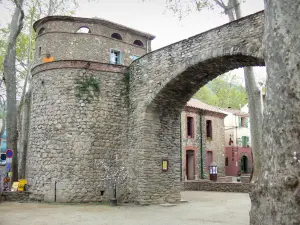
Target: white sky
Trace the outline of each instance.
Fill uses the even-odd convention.
[[[154,50],[197,34],[221,25],[228,22],[228,19],[226,15],[220,13],[220,8],[218,7],[214,10],[204,10],[200,12],[193,12],[181,20],[170,11],[165,12],[165,0],[97,0],[93,2],[89,2],[88,0],[79,0],[79,8],[78,8],[75,16],[84,17],[99,17],[109,20],[155,35],[156,37],[152,42],[152,50]],[[241,4],[242,16],[245,16],[264,9],[264,0],[247,0],[246,2]],[[6,9],[0,4],[0,28],[11,19]],[[263,77],[265,73],[265,68],[264,67],[254,70],[259,75],[256,77]],[[236,73],[242,73],[239,69]]]

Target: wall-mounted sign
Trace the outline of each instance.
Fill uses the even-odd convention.
[[[13,156],[13,151],[11,149],[7,149],[6,152],[6,157],[8,158],[12,158]]]
[[[168,160],[166,159],[162,159],[162,171],[164,172],[168,171]]]

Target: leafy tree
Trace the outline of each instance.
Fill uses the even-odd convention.
[[[7,127],[7,147],[14,150],[14,155],[12,165],[12,169],[13,175],[12,180],[14,181],[18,180],[18,165],[17,142],[17,118],[16,87],[16,51],[17,39],[22,29],[23,25],[24,12],[23,11],[23,0],[14,0],[15,6],[15,10],[11,22],[9,31],[9,35],[7,41],[7,48],[4,59],[3,66],[4,78],[6,87],[7,109],[6,125]]]
[[[226,108],[230,107],[236,109],[241,109],[239,108],[247,103],[247,94],[245,88],[241,84],[237,84],[233,83],[233,77],[237,77],[235,76],[229,75],[225,74],[227,75],[220,76],[215,79],[204,86],[194,95],[194,98],[197,98],[205,103],[210,105],[214,105],[222,108]]]

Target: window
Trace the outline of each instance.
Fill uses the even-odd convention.
[[[111,49],[110,52],[110,63],[113,64],[119,64],[120,66],[121,62],[121,59],[122,55],[121,57],[121,52],[117,50]]]
[[[249,137],[247,136],[242,136],[242,147],[249,147]]]
[[[193,138],[194,136],[194,118],[192,117],[187,117],[187,134],[188,138]]]
[[[143,47],[144,46],[143,42],[139,40],[135,40],[133,44],[139,46]]]
[[[77,33],[91,33],[89,28],[85,26],[81,27],[77,30]]]
[[[239,123],[239,127],[248,127],[248,119],[245,117],[238,117]]]
[[[206,132],[207,138],[208,138],[212,139],[212,121],[210,120],[206,120]]]
[[[40,35],[44,33],[45,29],[46,28],[41,28],[38,33],[38,35]]]
[[[40,59],[41,56],[41,47],[39,47],[38,50],[38,55]]]
[[[114,33],[110,36],[113,38],[120,40],[122,40],[122,39],[121,35],[117,33]]]
[[[229,164],[228,156],[227,158],[226,156],[225,162],[225,166],[228,166]]]

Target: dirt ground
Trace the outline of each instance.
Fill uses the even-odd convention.
[[[182,192],[182,199],[187,200],[187,203],[181,203],[175,206],[167,207],[158,205],[154,206],[123,206],[114,208],[106,205],[96,204],[75,204],[77,205],[59,204],[25,203],[6,203],[0,204],[0,224],[3,225],[222,225],[249,225],[249,220],[250,200],[248,194],[234,193],[204,192]]]

